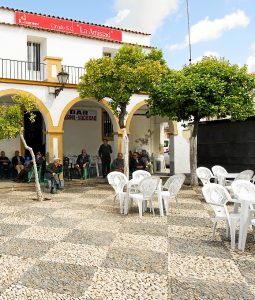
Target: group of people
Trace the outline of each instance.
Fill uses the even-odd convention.
[[[4,176],[5,177],[9,179],[14,178],[14,179],[18,178],[22,179],[25,178],[32,166],[30,159],[26,160],[23,156],[21,156],[18,150],[16,150],[11,160],[6,156],[5,151],[1,151],[0,156],[0,176],[1,180]],[[36,155],[36,159],[38,163],[38,164],[42,163],[42,156],[40,152],[39,151]]]
[[[116,158],[111,162],[112,147],[108,143],[108,139],[103,139],[103,144],[101,144],[98,151],[98,155],[101,160],[102,166],[102,175],[104,179],[111,171],[115,171],[124,172],[124,161],[122,153],[118,153]],[[129,152],[129,170],[131,174],[137,170],[146,170],[152,173],[152,165],[150,161],[150,158],[145,149],[140,152]],[[80,178],[86,178],[86,172],[89,172],[89,165],[91,161],[90,156],[87,152],[86,149],[82,149],[80,154],[78,155],[75,166]]]
[[[22,156],[21,156],[18,150],[16,150],[11,160],[5,155],[5,151],[1,151],[0,156],[0,178],[7,177],[5,178],[9,179],[13,178],[16,181],[20,182],[24,182],[27,181],[28,177],[27,177],[33,166],[32,160],[29,157],[25,160],[26,159]],[[44,161],[45,161],[41,153],[42,152],[37,152],[35,156],[37,166],[43,166]]]

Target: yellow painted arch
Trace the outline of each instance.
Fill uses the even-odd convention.
[[[147,104],[146,100],[144,100],[138,103],[133,107],[131,111],[128,115],[126,123],[126,128],[127,134],[130,134],[130,130],[131,122],[136,111],[138,110],[145,105],[147,105]],[[178,134],[177,122],[176,121],[172,121],[173,125],[173,133],[171,134],[178,135]]]
[[[53,129],[53,124],[51,116],[49,111],[47,108],[40,99],[33,94],[27,91],[15,89],[8,89],[0,91],[0,97],[11,95],[14,95],[20,93],[20,94],[32,96],[34,98],[39,110],[43,116],[45,123],[46,127],[48,131]]]
[[[72,107],[72,106],[81,101],[86,101],[90,100],[91,101],[91,98],[84,98],[76,97],[67,104],[64,108],[61,114],[60,119],[58,124],[58,128],[62,130],[63,130],[64,120],[67,113]],[[103,98],[100,102],[107,111],[109,111],[112,115],[115,121],[116,129],[116,133],[121,134],[121,130],[119,126],[117,117],[114,114],[110,106],[106,100],[104,99]],[[92,101],[96,101],[97,100],[92,100]]]

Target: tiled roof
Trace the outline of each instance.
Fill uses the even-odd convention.
[[[15,12],[16,11],[33,14],[43,16],[55,18],[65,20],[78,22],[84,24],[99,26],[107,28],[110,28],[119,30],[132,33],[144,35],[152,35],[148,33],[147,33],[130,30],[116,27],[107,26],[99,24],[92,23],[86,22],[85,22],[78,20],[70,19],[57,16],[48,15],[39,13],[32,12],[16,9],[3,6],[0,6],[0,9],[3,9],[13,11]]]

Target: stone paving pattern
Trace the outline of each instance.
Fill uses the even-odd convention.
[[[88,300],[125,299],[129,300],[212,299],[255,299],[255,247],[253,237],[250,233],[245,253],[230,250],[230,242],[225,236],[225,223],[219,224],[215,240],[210,242],[212,213],[209,206],[203,202],[200,189],[194,190],[186,186],[181,190],[179,197],[180,207],[178,211],[173,203],[169,216],[160,218],[157,211],[155,216],[148,212],[140,219],[136,208],[133,208],[128,216],[120,216],[118,206],[113,204],[113,191],[107,184],[98,184],[93,187],[89,186],[70,186],[63,192],[53,196],[51,201],[38,202],[33,200],[34,194],[30,191],[12,191],[0,193],[0,300],[29,300],[43,299]]]

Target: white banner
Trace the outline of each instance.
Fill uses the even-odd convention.
[[[70,109],[68,113],[66,114],[65,119],[66,120],[84,121],[97,121],[97,112],[96,110],[92,110],[76,109]]]

